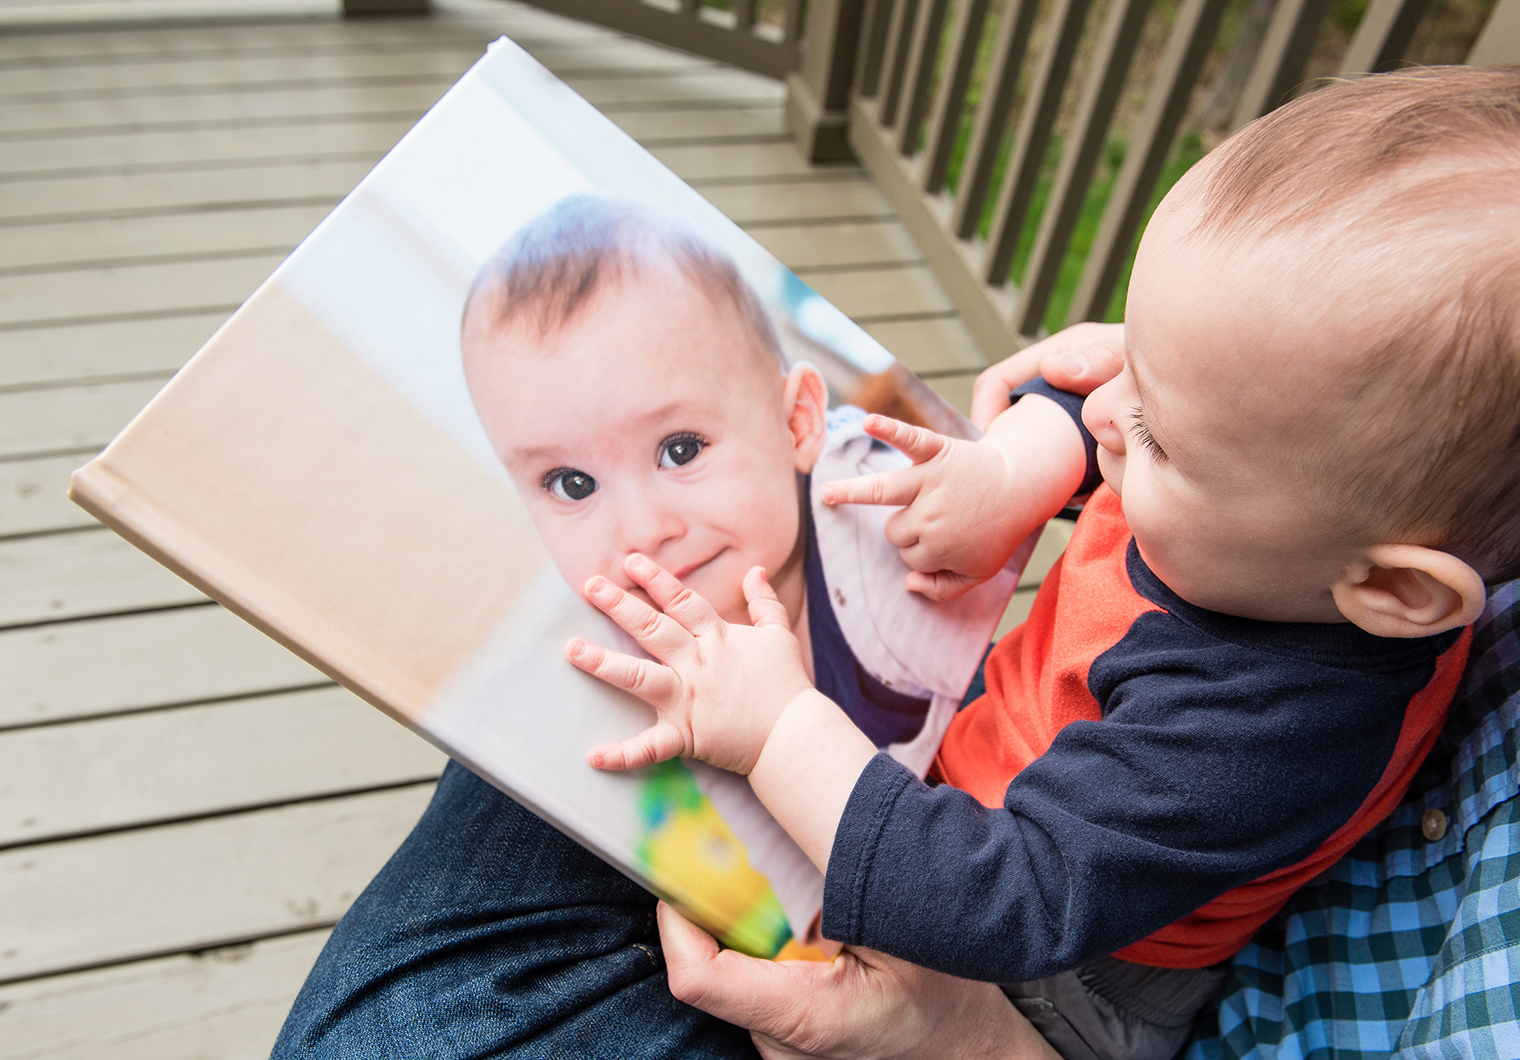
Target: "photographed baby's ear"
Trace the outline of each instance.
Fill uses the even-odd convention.
[[[1368,550],[1365,561],[1351,566],[1331,588],[1337,608],[1348,620],[1373,635],[1395,638],[1415,638],[1433,635],[1474,622],[1485,605],[1486,593],[1483,580],[1471,566],[1449,553],[1414,545],[1381,545]]]
[[[796,470],[804,474],[809,473],[822,451],[826,436],[827,388],[821,375],[814,367],[804,362],[798,362],[792,366],[786,377],[784,387],[784,401],[794,453]]]

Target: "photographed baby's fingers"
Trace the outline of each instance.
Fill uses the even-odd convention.
[[[907,507],[891,515],[885,522],[883,526],[884,535],[889,542],[900,550],[906,550],[914,548],[920,543],[923,527],[922,521],[913,507]],[[905,554],[903,558],[912,565],[912,560]]]
[[[635,639],[650,654],[663,661],[671,660],[691,645],[691,634],[674,619],[669,617],[602,577],[596,576],[587,581],[585,591],[588,599]]]
[[[949,571],[922,572],[914,570],[905,577],[905,588],[936,602],[943,602],[956,599],[980,583],[981,579],[976,579]]]
[[[672,723],[662,721],[633,738],[622,742],[598,745],[591,750],[587,759],[594,768],[612,771],[619,771],[644,767],[679,756],[689,750],[683,735]]]
[[[626,558],[625,569],[635,582],[645,589],[657,606],[693,635],[703,633],[720,626],[722,619],[706,599],[683,585],[678,579],[646,557],[636,553]]]
[[[635,695],[659,709],[669,704],[679,691],[679,680],[672,669],[648,660],[638,659],[616,652],[577,638],[567,645],[566,654],[570,662],[578,668],[619,689]]]
[[[751,569],[744,578],[743,585],[752,625],[757,628],[777,626],[790,630],[790,621],[785,607],[779,600],[769,583],[763,568],[758,566]]]
[[[924,462],[939,453],[950,440],[932,431],[878,414],[866,416],[863,427],[867,434],[884,442],[908,456],[916,464]]]
[[[920,487],[921,477],[910,469],[905,469],[827,483],[823,488],[822,497],[827,505],[849,504],[898,505],[911,504],[916,497]]]

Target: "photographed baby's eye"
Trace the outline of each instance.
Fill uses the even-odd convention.
[[[588,497],[597,490],[598,484],[593,477],[581,471],[571,468],[560,468],[547,473],[543,478],[543,487],[558,499],[568,501],[579,501]]]
[[[691,433],[681,433],[667,438],[662,441],[659,454],[659,467],[669,469],[688,464],[709,444],[699,436]]]

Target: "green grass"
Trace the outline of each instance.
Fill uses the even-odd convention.
[[[1053,332],[1064,326],[1067,313],[1127,149],[1127,141],[1115,138],[1106,144],[1102,158],[1087,193],[1042,324]],[[1051,139],[1008,275],[1013,283],[1019,283],[1026,270],[1048,201],[1063,145],[1059,136]],[[1142,219],[1141,232],[1164,195],[1204,153],[1203,142],[1198,132],[1187,133],[1179,140],[1162,171]],[[990,193],[978,225],[978,236],[986,239],[1012,145],[1011,140],[1003,145],[993,170]],[[1109,321],[1122,321],[1126,294],[1135,248],[1132,244],[1105,317]],[[946,187],[957,188],[970,131],[969,119],[961,130],[951,156]]]

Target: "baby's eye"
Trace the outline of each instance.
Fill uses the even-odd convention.
[[[683,433],[669,436],[661,442],[659,453],[659,467],[669,469],[688,464],[707,446],[706,440],[692,433]]]
[[[571,501],[584,500],[597,490],[598,484],[592,476],[573,468],[559,468],[545,474],[542,480],[543,488],[560,500]]]

